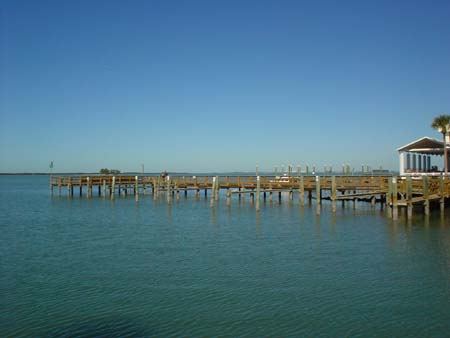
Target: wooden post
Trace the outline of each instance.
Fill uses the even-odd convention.
[[[260,188],[261,190],[260,181],[260,176],[257,176],[257,180],[256,193],[256,207],[255,205],[256,211],[258,211],[260,210]]]
[[[371,206],[374,207],[376,206],[376,197],[374,194],[371,198]]]
[[[412,194],[412,179],[410,175],[409,174],[406,178],[406,190],[407,210],[407,219],[412,219],[413,213]]]
[[[158,179],[154,179],[154,199],[156,200],[158,196],[159,192],[160,177],[156,178]]]
[[[166,187],[166,194],[167,202],[170,206],[171,202],[171,183],[170,176],[167,176],[166,183],[167,184]]]
[[[112,178],[112,182],[111,197],[110,195],[112,201],[113,199],[114,201],[115,189],[115,184],[116,178],[114,175]]]
[[[358,209],[358,199],[359,198],[355,197],[353,199],[353,205],[354,209]],[[354,193],[356,193],[355,190]]]
[[[318,176],[317,175],[315,179],[316,181],[316,199],[318,204],[321,204],[321,194],[320,177]]]
[[[217,177],[213,177],[212,188],[211,186],[212,191],[211,192],[210,207],[214,207],[215,194],[216,178]]]
[[[90,198],[91,196],[91,192],[90,181],[90,177],[87,177],[87,198]]]
[[[299,192],[298,190],[299,196],[299,204],[300,206],[304,206],[304,180],[303,176],[300,176],[299,179]]]
[[[281,191],[279,191],[278,195],[279,199],[279,203],[281,203],[282,195]]]
[[[388,192],[385,199],[386,201],[387,211],[388,213],[388,217],[392,217],[392,202],[393,186],[392,179],[388,179]]]
[[[429,215],[429,189],[428,180],[428,176],[424,175],[426,176],[423,176],[423,188],[424,206],[424,211],[425,215]]]
[[[139,198],[139,190],[138,181],[138,177],[136,174],[135,179],[135,198],[137,202]]]
[[[332,212],[335,213],[336,211],[336,197],[337,193],[336,186],[336,177],[334,176],[332,176],[331,181],[331,190],[332,208]]]
[[[320,177],[318,176],[316,176],[316,211],[316,215],[320,215],[321,201],[320,196],[321,192],[320,183]]]
[[[271,185],[269,188],[269,202],[272,203],[273,201],[273,193]]]
[[[104,178],[103,183],[103,197],[106,197],[106,181]]]
[[[397,179],[398,178],[394,177],[392,179],[392,203],[393,209],[392,211],[393,219],[396,220],[398,219],[398,208],[397,183]]]
[[[220,189],[219,176],[216,176],[216,180],[215,185],[216,183],[215,190],[215,200],[218,200],[219,198]]]
[[[226,206],[228,206],[228,208],[231,204],[231,192],[229,188],[227,188],[226,193]]]

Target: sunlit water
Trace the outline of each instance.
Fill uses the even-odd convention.
[[[158,337],[252,336],[257,337],[371,337],[444,337],[450,335],[450,208],[443,217],[437,209],[427,218],[419,211],[409,223],[404,217],[395,222],[387,218],[384,211],[361,202],[355,211],[350,203],[333,215],[330,204],[324,203],[321,217],[315,216],[315,204],[300,209],[296,196],[293,203],[284,195],[282,202],[263,203],[258,214],[248,198],[240,201],[235,195],[228,209],[222,196],[215,208],[210,208],[208,199],[195,197],[193,193],[167,204],[163,194],[155,201],[150,196],[141,197],[138,203],[130,196],[113,201],[95,196],[89,200],[85,198],[50,197],[47,176],[0,176],[0,337],[81,337],[85,336]]]

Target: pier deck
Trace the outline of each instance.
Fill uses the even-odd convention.
[[[319,215],[321,200],[326,199],[331,200],[333,213],[336,211],[336,201],[352,200],[356,209],[358,201],[366,201],[374,205],[378,203],[388,206],[388,214],[395,219],[398,217],[398,207],[406,207],[408,218],[412,217],[413,206],[423,206],[425,214],[429,213],[431,203],[437,201],[443,213],[446,201],[450,198],[450,177],[439,176],[435,177],[389,176],[288,176],[172,176],[163,177],[158,175],[91,175],[69,176],[53,175],[50,179],[50,187],[52,196],[56,187],[60,197],[62,188],[66,188],[68,197],[73,197],[75,188],[79,188],[79,195],[83,197],[83,189],[87,198],[92,198],[94,189],[98,189],[98,195],[113,199],[116,194],[123,195],[133,194],[138,200],[140,194],[146,195],[150,191],[155,198],[160,193],[166,193],[169,204],[172,197],[179,197],[180,191],[184,191],[185,195],[190,191],[194,191],[197,197],[203,189],[206,197],[211,192],[211,206],[218,200],[220,190],[226,189],[227,205],[230,205],[231,196],[249,194],[259,210],[260,196],[266,199],[267,192],[271,201],[273,193],[277,193],[281,201],[281,192],[288,192],[291,200],[295,192],[298,196],[299,204],[304,206],[305,194],[310,202],[314,198],[317,202]]]

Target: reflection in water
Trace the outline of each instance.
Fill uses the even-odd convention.
[[[171,205],[172,204],[168,203],[166,205],[166,218],[169,223],[171,222],[171,212],[172,210]]]
[[[215,225],[216,223],[216,209],[215,207],[211,207],[210,210],[210,216],[211,224]]]

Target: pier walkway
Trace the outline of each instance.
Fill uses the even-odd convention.
[[[66,196],[74,197],[74,189],[78,189],[80,196],[92,197],[95,190],[104,198],[114,199],[116,195],[123,196],[133,194],[138,201],[140,194],[145,195],[150,194],[155,198],[162,193],[166,194],[168,203],[174,198],[179,198],[181,191],[186,195],[192,190],[197,198],[203,190],[206,198],[210,192],[212,208],[218,201],[221,189],[226,191],[226,202],[229,207],[232,195],[237,195],[241,198],[248,194],[255,205],[255,209],[259,211],[261,195],[265,199],[273,200],[273,193],[278,194],[279,201],[283,192],[288,193],[290,199],[294,200],[294,192],[298,197],[299,206],[305,205],[305,197],[310,201],[315,198],[317,207],[317,214],[320,214],[320,206],[323,200],[330,200],[335,213],[337,201],[351,201],[356,209],[359,201],[369,202],[374,206],[379,202],[382,207],[386,204],[389,216],[397,220],[399,208],[406,208],[408,217],[412,217],[414,207],[421,206],[425,214],[429,214],[431,205],[439,204],[440,210],[444,211],[445,205],[450,197],[450,177],[438,176],[433,177],[425,176],[371,176],[367,175],[359,176],[313,176],[309,175],[289,176],[172,176],[163,177],[159,175],[91,175],[69,176],[53,175],[50,179],[50,185],[51,195],[54,196],[54,188],[57,188],[58,196],[62,196],[62,189],[66,189]]]

